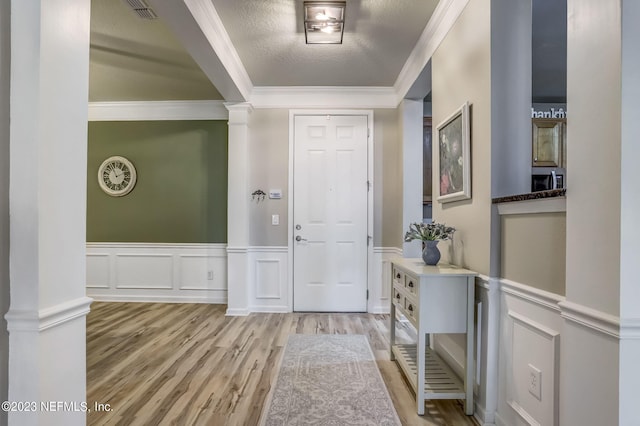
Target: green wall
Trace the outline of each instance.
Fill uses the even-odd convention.
[[[228,127],[226,121],[150,121],[146,122],[89,122],[88,132],[87,207],[87,242],[153,242],[176,243],[226,243],[227,203],[227,153]],[[137,172],[137,184],[128,195],[121,197],[111,197],[100,189],[97,178],[98,168],[104,159],[113,155],[125,156],[134,164]]]

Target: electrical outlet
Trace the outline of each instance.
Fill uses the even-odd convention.
[[[531,394],[539,400],[541,400],[541,390],[542,384],[541,380],[542,372],[531,364],[528,364],[529,370],[528,389]]]
[[[272,225],[279,225],[279,214],[273,214],[272,217]]]
[[[209,280],[213,280],[214,278],[214,274],[213,270],[209,270],[207,273],[207,279]]]

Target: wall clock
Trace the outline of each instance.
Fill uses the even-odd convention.
[[[98,170],[98,181],[102,190],[109,195],[118,197],[126,195],[134,188],[136,181],[136,170],[133,164],[126,158],[119,156],[113,156],[106,159],[100,166]]]

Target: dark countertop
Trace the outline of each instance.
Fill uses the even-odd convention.
[[[566,196],[566,189],[557,189],[553,190],[550,190],[534,192],[522,194],[493,198],[492,201],[493,204],[510,202],[530,200],[549,198]]]

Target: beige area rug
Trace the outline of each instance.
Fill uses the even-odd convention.
[[[272,426],[314,425],[321,426],[397,426],[401,425],[389,395],[376,364],[375,359],[366,337],[362,335],[290,335],[284,351],[276,382],[268,398],[262,414],[261,426]]]

